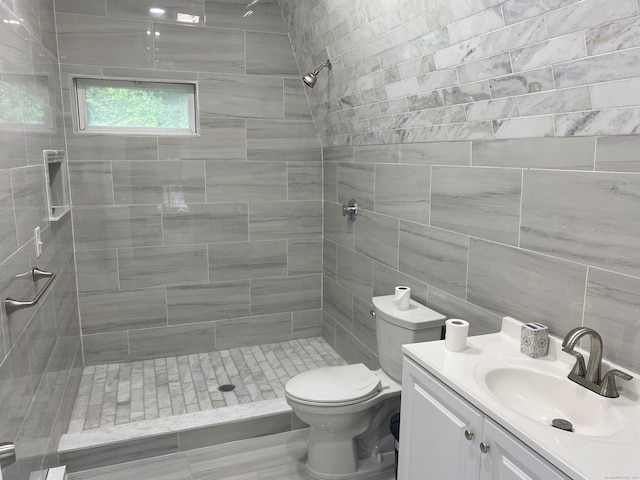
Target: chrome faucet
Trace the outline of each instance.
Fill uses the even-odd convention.
[[[562,343],[562,350],[576,358],[576,363],[568,376],[569,379],[602,396],[613,398],[620,396],[615,383],[615,375],[627,381],[633,378],[624,372],[614,369],[606,373],[602,379],[601,374],[601,370],[603,345],[601,336],[593,329],[586,327],[578,327],[571,330],[565,337]],[[586,369],[584,359],[580,353],[573,350],[578,341],[586,335],[590,335],[590,351],[588,363]]]

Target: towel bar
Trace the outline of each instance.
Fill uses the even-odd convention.
[[[48,278],[48,281],[32,300],[17,300],[10,298],[6,298],[4,302],[7,315],[10,315],[16,311],[25,308],[31,307],[37,304],[51,284],[56,276],[54,272],[47,272],[33,267],[32,269],[16,277],[21,277],[31,275],[34,282],[44,278]]]

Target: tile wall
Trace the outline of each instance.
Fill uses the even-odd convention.
[[[261,1],[249,9],[242,1],[134,2],[119,0],[63,0],[55,3],[70,170],[84,358],[86,364],[117,362],[202,352],[317,335],[321,333],[322,243],[322,167],[320,146],[279,5],[275,0]],[[199,86],[201,134],[195,138],[75,134],[70,113],[70,79],[77,76],[196,81]],[[165,15],[151,16],[149,7],[163,7]]]
[[[31,300],[36,293],[31,280],[15,279],[17,275],[36,267],[56,273],[57,277],[37,306],[6,314],[4,307],[0,308],[0,442],[15,442],[18,461],[2,469],[3,479],[43,479],[46,467],[56,463],[56,450],[59,438],[66,431],[82,370],[72,232],[70,214],[57,222],[48,222],[42,149],[65,149],[53,6],[53,1],[15,0],[0,3],[0,301],[8,298]],[[36,259],[33,239],[35,226],[42,229],[43,255]]]
[[[634,370],[640,371],[640,248],[640,182],[640,137],[626,134],[639,132],[638,103],[640,30],[637,1],[560,0],[543,2],[442,0],[343,2],[324,0],[280,0],[301,71],[330,58],[334,65],[331,72],[324,71],[310,97],[314,118],[324,146],[324,334],[344,358],[377,367],[375,325],[369,313],[371,295],[392,294],[395,284],[411,285],[414,298],[450,316],[471,319],[473,334],[498,331],[502,315],[544,323],[558,336],[579,325],[596,328],[604,338],[605,356]],[[341,205],[354,197],[364,209],[354,224],[341,215]]]

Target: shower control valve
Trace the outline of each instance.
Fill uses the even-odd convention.
[[[355,221],[358,214],[359,207],[355,199],[351,199],[347,204],[343,204],[342,208],[343,216],[348,216],[349,220]]]

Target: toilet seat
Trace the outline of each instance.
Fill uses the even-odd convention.
[[[376,396],[381,389],[380,379],[362,363],[349,365],[319,368],[300,373],[287,382],[285,389],[287,396],[298,403],[307,405],[344,406],[363,402]]]

